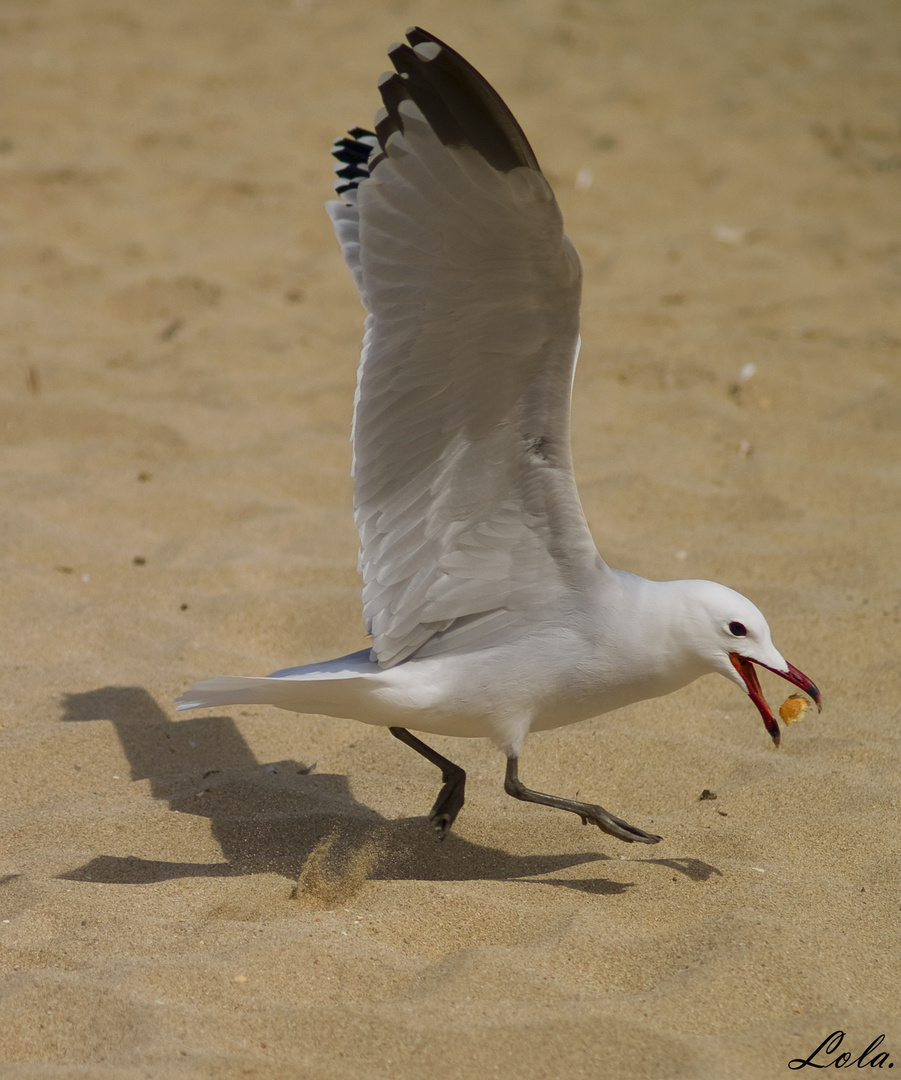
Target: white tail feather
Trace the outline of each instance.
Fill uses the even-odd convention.
[[[371,661],[368,649],[347,656],[307,666],[285,669],[267,677],[217,676],[197,683],[175,700],[178,710],[245,704],[269,704],[294,712],[346,716],[351,699],[357,699],[362,688],[349,685],[379,672],[378,665]]]

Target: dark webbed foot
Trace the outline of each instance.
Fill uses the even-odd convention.
[[[449,768],[443,770],[444,783],[437,799],[429,815],[429,819],[432,823],[440,839],[444,839],[454,822],[464,803],[465,771],[455,764],[448,762]]]
[[[444,783],[429,816],[439,838],[444,840],[464,803],[466,774],[464,770],[431,748],[404,728],[390,726],[389,731],[397,739],[418,752],[433,764],[441,769]]]
[[[661,837],[643,831],[616,817],[597,805],[550,795],[527,789],[518,778],[518,757],[508,758],[505,780],[505,791],[510,795],[521,800],[549,806],[576,813],[582,820],[583,824],[593,823],[603,831],[626,842],[658,843]]]

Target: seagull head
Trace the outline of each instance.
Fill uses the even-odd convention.
[[[822,706],[820,692],[812,680],[784,658],[774,645],[766,619],[756,606],[744,596],[725,586],[706,581],[682,582],[689,587],[693,644],[702,660],[746,691],[756,706],[774,743],[778,746],[780,742],[779,726],[762,692],[754,664],[765,668],[801,689],[812,698],[821,712]]]

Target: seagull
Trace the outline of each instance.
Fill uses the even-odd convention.
[[[277,671],[267,677],[218,676],[196,684],[176,701],[178,710],[264,703],[299,713],[325,714],[382,726],[441,770],[442,787],[429,817],[440,837],[446,836],[464,803],[465,771],[412,733],[489,738],[506,756],[505,792],[517,799],[568,811],[624,842],[657,843],[660,837],[628,824],[598,805],[531,790],[518,778],[518,763],[525,737],[670,693],[709,673],[719,673],[748,693],[777,747],[781,730],[761,691],[754,664],[777,674],[821,704],[817,686],[777,651],[765,618],[751,601],[724,585],[702,580],[653,581],[607,566],[592,540],[576,489],[570,451],[570,400],[579,345],[581,261],[563,230],[561,211],[523,131],[498,93],[463,57],[431,34],[415,26],[387,53],[395,69],[378,80],[382,103],[372,132],[356,127],[334,144],[337,200],[325,204],[367,314],[352,422],[354,510],[359,537],[363,611],[372,647],[339,658]]]

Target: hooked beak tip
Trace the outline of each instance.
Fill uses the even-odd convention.
[[[776,672],[788,681],[797,686],[807,694],[813,700],[817,707],[819,713],[822,713],[822,698],[819,690],[814,682],[802,672],[792,664],[787,663],[788,673]]]

